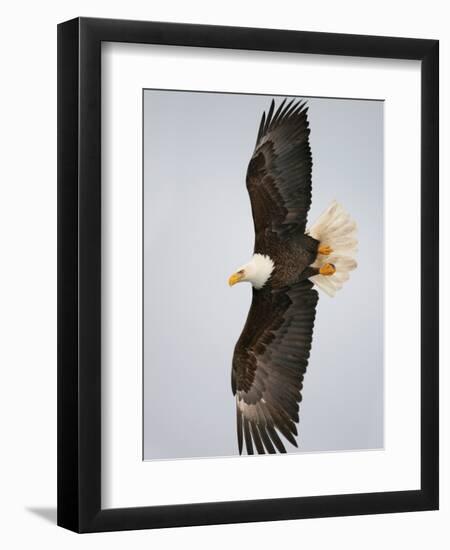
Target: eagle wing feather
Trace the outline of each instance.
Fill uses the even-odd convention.
[[[258,241],[264,239],[268,232],[275,233],[278,238],[289,238],[293,233],[300,232],[304,233],[311,201],[311,182],[312,160],[309,142],[309,126],[307,116],[308,108],[304,102],[292,101],[286,105],[285,99],[274,114],[275,105],[273,100],[267,115],[263,114],[260,125],[255,149],[248,167],[246,181],[251,203],[255,229],[255,249],[258,248]]]
[[[278,432],[297,447],[295,438],[297,431],[295,423],[299,420],[298,413],[304,374],[308,365],[318,295],[308,280],[292,286],[280,289],[269,289],[253,290],[252,303],[245,326],[235,348],[232,372],[232,389],[236,396],[238,445],[241,454],[244,440],[248,454],[253,454],[255,447],[258,454],[281,452],[286,452]]]

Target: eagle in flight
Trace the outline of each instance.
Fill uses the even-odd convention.
[[[296,436],[303,381],[309,358],[318,296],[317,287],[332,297],[349,277],[349,271],[356,268],[355,256],[357,244],[356,225],[337,202],[333,202],[310,229],[306,229],[307,215],[311,202],[311,183],[312,161],[309,139],[308,107],[305,102],[284,100],[276,111],[273,99],[267,114],[263,113],[257,136],[256,145],[247,170],[246,183],[250,198],[255,232],[254,252],[251,260],[229,277],[229,286],[246,280],[252,284],[252,302],[245,325],[235,347],[232,365],[232,390],[236,399],[238,448],[241,455],[245,441],[247,454],[286,453],[281,435],[297,448]]]

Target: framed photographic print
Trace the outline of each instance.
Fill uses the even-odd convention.
[[[87,532],[425,510],[438,508],[438,41],[244,28],[78,18],[58,26],[58,524],[78,532]]]

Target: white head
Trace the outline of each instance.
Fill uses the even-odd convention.
[[[231,287],[236,283],[245,281],[249,282],[257,289],[261,289],[269,279],[274,268],[274,263],[269,256],[260,254],[254,254],[250,262],[240,267],[234,274],[230,276],[228,282]]]

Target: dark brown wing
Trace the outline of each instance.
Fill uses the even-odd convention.
[[[294,232],[300,231],[304,233],[311,201],[311,176],[312,162],[309,141],[309,132],[307,113],[308,109],[305,103],[292,101],[286,105],[285,99],[274,114],[275,105],[273,100],[267,115],[264,113],[261,121],[254,153],[248,167],[246,182],[251,201],[255,230],[255,249],[258,248],[258,240],[264,240],[266,232],[273,232],[280,238],[287,238]]]
[[[295,438],[297,431],[295,424],[299,420],[298,413],[304,376],[309,358],[318,295],[309,281],[304,281],[289,288],[253,290],[253,300],[244,329],[235,347],[232,371],[232,389],[236,396],[238,445],[241,454],[244,437],[248,454],[254,454],[254,447],[259,454],[281,452],[286,452],[278,433],[285,436],[293,445],[297,446]]]

